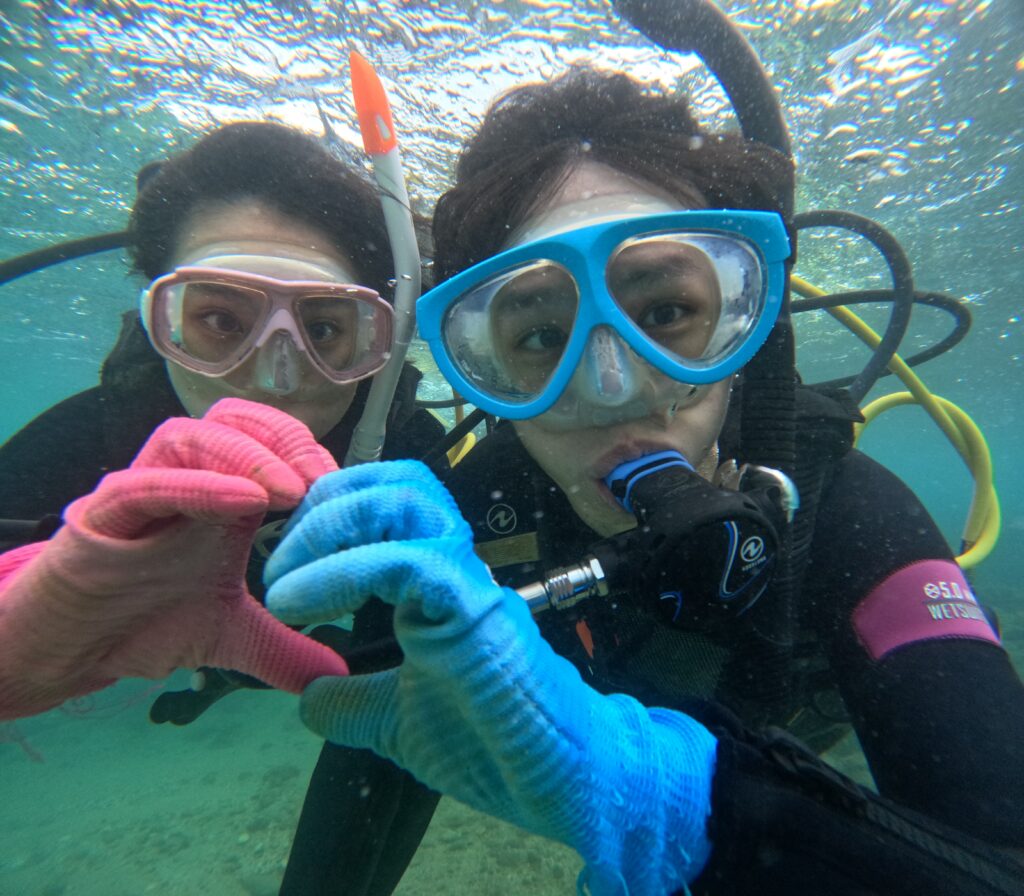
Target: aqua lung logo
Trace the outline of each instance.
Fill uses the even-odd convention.
[[[684,599],[681,591],[677,590],[663,592],[659,596],[659,600],[665,602],[670,602],[674,607],[671,620],[673,623],[677,622],[681,611],[683,607]]]
[[[517,524],[517,515],[512,507],[504,503],[498,503],[491,506],[486,517],[486,522],[489,529],[499,535],[504,535],[513,531]]]
[[[740,550],[740,556],[745,563],[752,563],[760,559],[764,553],[765,547],[763,539],[758,536],[753,536],[745,540]]]

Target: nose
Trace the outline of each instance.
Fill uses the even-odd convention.
[[[290,333],[285,330],[278,330],[272,334],[257,351],[255,378],[258,388],[267,393],[279,396],[285,396],[293,393],[299,388],[302,373],[300,359],[300,353]]]
[[[618,334],[608,326],[599,326],[591,332],[580,363],[574,378],[579,397],[589,404],[610,409],[622,408],[636,398],[646,379],[638,365],[645,362],[635,356],[630,348]]]
[[[659,373],[631,349],[621,336],[608,326],[600,326],[591,332],[580,361],[568,386],[547,417],[548,425],[565,425],[571,428],[616,425],[654,416],[666,422],[671,421],[678,409],[697,401],[704,390],[699,387],[673,380]]]

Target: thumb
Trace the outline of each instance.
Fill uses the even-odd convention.
[[[224,621],[222,633],[210,656],[199,658],[202,665],[230,669],[254,676],[274,688],[298,694],[312,681],[323,676],[348,676],[348,667],[343,658],[329,648],[291,629],[277,620],[251,596],[245,594],[233,608]]]
[[[393,726],[398,680],[398,668],[346,678],[329,677],[316,680],[306,688],[302,695],[300,706],[300,715],[305,725],[315,733],[334,743],[353,747],[368,748],[382,755],[394,756],[384,748]]]

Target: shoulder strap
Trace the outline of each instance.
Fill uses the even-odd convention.
[[[856,404],[844,389],[799,385],[796,392],[797,450],[798,465],[823,461],[830,464],[842,458],[852,448],[854,436],[853,424],[864,419]]]

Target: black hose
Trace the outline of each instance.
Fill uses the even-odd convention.
[[[893,305],[889,320],[881,341],[860,373],[855,376],[847,388],[850,397],[858,404],[883,374],[907,331],[914,302],[914,291],[911,265],[898,242],[884,227],[868,218],[850,212],[831,210],[820,210],[796,215],[793,225],[797,231],[817,227],[832,227],[854,232],[871,242],[883,256],[893,281],[891,301]]]
[[[614,0],[615,9],[635,27],[665,49],[696,53],[717,79],[730,100],[746,139],[767,144],[788,156],[792,155],[789,135],[775,91],[751,46],[723,12],[707,0]]]
[[[28,543],[47,539],[52,536],[61,525],[61,517],[55,514],[47,514],[40,518],[28,520],[14,519],[0,519],[0,552],[5,552],[11,549]]]
[[[909,367],[915,367],[943,354],[959,344],[971,329],[972,317],[967,305],[951,296],[942,293],[914,291],[913,303],[943,310],[954,318],[954,325],[951,332],[931,346],[902,360]],[[891,290],[861,290],[797,300],[792,303],[792,313],[796,313],[852,305],[893,302],[895,293]],[[819,388],[846,388],[857,378],[852,375],[813,384]],[[891,370],[882,371],[881,377],[891,375]]]
[[[17,519],[0,519],[0,541],[6,542],[10,541],[25,542],[29,541],[39,527],[40,519],[25,520]]]
[[[0,285],[20,277],[69,260],[89,255],[121,248],[128,244],[128,231],[119,231],[100,234],[55,244],[0,262]]]
[[[485,411],[476,408],[461,421],[457,424],[431,447],[420,459],[425,464],[433,469],[435,464],[455,445],[478,425],[486,419]]]
[[[416,400],[416,407],[423,409],[449,409],[463,406],[468,403],[464,398],[457,397],[452,399],[432,400]]]

